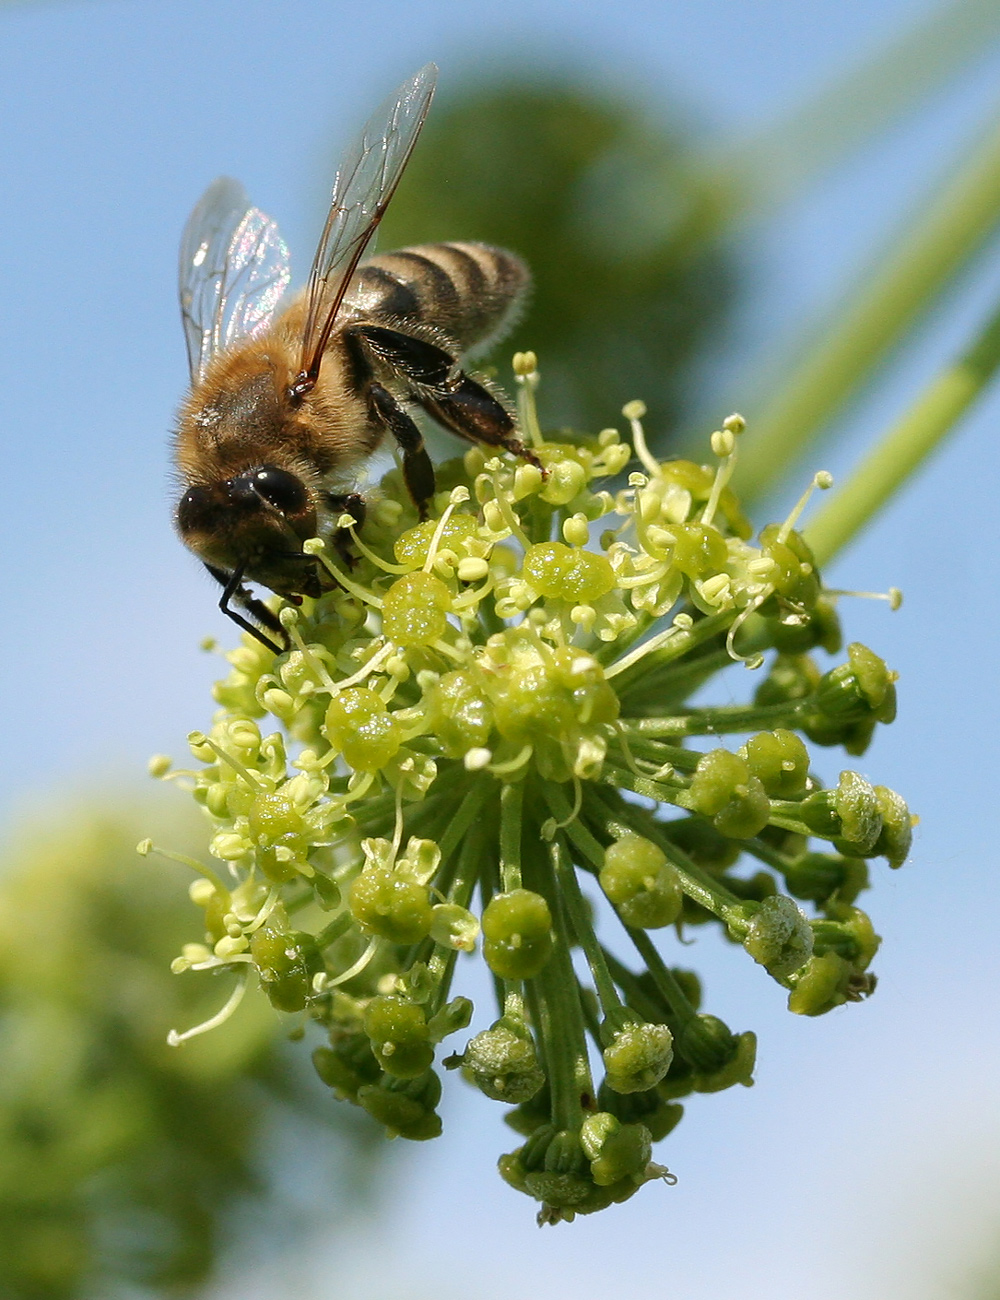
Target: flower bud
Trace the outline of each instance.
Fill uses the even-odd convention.
[[[806,655],[779,655],[775,658],[767,677],[755,691],[754,702],[760,705],[795,703],[811,695],[820,679],[820,673],[813,660]]]
[[[820,956],[814,956],[793,976],[793,987],[788,999],[788,1007],[793,1013],[812,1016],[821,1015],[846,1001],[853,971],[852,964],[834,952],[828,952]]]
[[[423,1074],[433,1062],[434,1052],[424,1010],[419,1006],[393,994],[373,998],[364,1015],[364,1028],[371,1041],[372,1049],[379,1063],[386,1072],[398,1078],[413,1079]]]
[[[482,916],[483,950],[484,957],[494,974],[506,979],[517,980],[529,979],[537,975],[548,960],[553,947],[551,915],[546,901],[541,895],[525,889],[518,889],[492,898]]]
[[[874,931],[871,921],[865,912],[853,907],[844,909],[846,915],[836,920],[825,919],[812,922],[815,950],[817,956],[830,952],[835,952],[861,971],[868,966],[879,948],[881,939]]]
[[[356,1102],[359,1089],[366,1084],[374,1084],[382,1073],[372,1051],[368,1037],[361,1033],[335,1035],[331,1047],[322,1046],[315,1049],[312,1055],[313,1064],[320,1079],[341,1097]]]
[[[581,1173],[552,1173],[542,1170],[525,1174],[523,1180],[524,1192],[542,1202],[549,1211],[564,1211],[562,1215],[556,1214],[545,1220],[554,1222],[564,1217],[572,1217],[572,1212],[587,1202],[591,1195],[593,1186],[588,1175]]]
[[[791,529],[782,538],[783,526],[778,524],[770,524],[761,530],[760,535],[762,554],[772,560],[774,565],[771,581],[776,590],[782,597],[798,606],[811,609],[817,599],[820,588],[813,554],[801,534]]]
[[[761,780],[751,774],[746,760],[720,747],[705,754],[699,761],[687,793],[686,806],[712,817],[713,825],[724,835],[734,838],[752,837],[766,825],[770,815],[770,803]]]
[[[842,771],[834,799],[834,806],[841,823],[840,834],[834,838],[835,847],[848,856],[867,857],[872,854],[882,829],[882,818],[880,804],[874,789],[868,781],[854,771]]]
[[[745,1086],[752,1086],[756,1054],[756,1035],[749,1031],[736,1035],[736,1050],[729,1061],[717,1070],[698,1074],[694,1081],[695,1090],[700,1093],[711,1093],[721,1091],[738,1084]]]
[[[538,1093],[544,1082],[544,1074],[539,1065],[530,1031],[522,1020],[503,1016],[488,1029],[474,1036],[466,1047],[462,1060],[462,1070],[466,1078],[490,1098],[515,1104],[529,1100]]]
[[[350,885],[349,905],[353,918],[368,932],[401,944],[413,944],[429,934],[433,921],[433,912],[427,887],[404,879],[388,868],[370,867],[361,872]]]
[[[342,691],[331,700],[326,712],[325,727],[330,744],[342,753],[345,761],[357,772],[374,772],[380,770],[396,755],[402,740],[400,727],[377,694],[369,689],[355,687]]]
[[[650,1090],[628,1094],[618,1094],[602,1083],[598,1093],[598,1104],[601,1111],[610,1111],[623,1123],[641,1124],[649,1132],[653,1142],[659,1142],[675,1128],[683,1116],[683,1107],[662,1096],[663,1082],[655,1088]],[[671,1075],[678,1060],[676,1056],[667,1077]]]
[[[891,722],[895,714],[894,674],[890,673],[882,659],[860,643],[852,643],[848,648],[848,662],[837,666],[822,677],[815,690],[816,704],[822,715],[833,722],[846,723],[857,722],[870,717],[883,722]]]
[[[774,977],[781,980],[804,964],[812,954],[813,936],[807,917],[793,901],[784,895],[774,895],[760,904],[751,921],[749,930],[743,941],[745,950]]]
[[[830,653],[835,653],[841,646],[840,622],[835,607],[827,600],[814,596],[814,601],[805,608],[797,602],[791,609],[774,600],[775,613],[764,619],[766,641],[783,655],[800,655],[818,646]],[[761,613],[771,613],[771,602],[765,602]]]
[[[822,903],[835,896],[841,901],[851,903],[868,884],[868,870],[863,860],[815,852],[800,855],[783,869],[787,890],[797,898]]]
[[[586,1165],[586,1159],[581,1145],[579,1133],[571,1128],[556,1131],[545,1147],[543,1163],[543,1168],[550,1173],[563,1173],[582,1172]]]
[[[884,786],[876,785],[874,789],[882,819],[882,827],[872,851],[872,856],[885,856],[893,869],[903,865],[910,851],[912,840],[913,819],[905,802],[896,792]]]
[[[783,728],[770,732],[761,732],[751,737],[741,751],[751,774],[760,780],[769,796],[784,799],[794,798],[805,790],[809,764],[809,756],[805,746],[796,734]]]
[[[728,1065],[737,1054],[739,1047],[738,1040],[721,1020],[714,1016],[702,1013],[690,1018],[679,1031],[676,1049],[697,1073],[710,1074]]]
[[[835,792],[824,790],[817,790],[798,803],[797,816],[811,834],[831,840],[839,833],[841,826],[835,805]]]
[[[641,1175],[649,1163],[652,1152],[651,1133],[641,1124],[623,1124],[613,1115],[607,1112],[599,1112],[586,1118],[581,1127],[580,1140],[585,1154],[590,1162],[591,1177],[598,1186],[609,1186],[623,1178]]]
[[[388,1084],[367,1085],[360,1088],[357,1095],[358,1104],[386,1128],[390,1136],[398,1136],[417,1141],[429,1140],[440,1136],[443,1124],[434,1109],[440,1097],[440,1083],[433,1071],[429,1071],[412,1082],[408,1087],[402,1088]]]
[[[677,871],[668,861],[664,853],[652,842],[636,834],[627,834],[607,848],[599,879],[603,891],[616,908],[625,923],[636,928],[658,928],[674,923],[680,914],[683,903],[683,895]]]
[[[289,1012],[303,1010],[312,993],[312,976],[323,968],[311,935],[281,930],[274,926],[265,924],[252,934],[249,945],[250,953],[257,968],[262,989],[277,1009]]]
[[[618,1093],[629,1093],[653,1088],[667,1073],[673,1054],[673,1038],[667,1025],[637,1022],[628,1025],[614,1033],[603,1052],[607,1086]]]
[[[712,824],[699,817],[685,817],[666,823],[662,828],[663,833],[697,865],[716,875],[725,871],[739,859],[741,851],[740,846],[721,834]]]

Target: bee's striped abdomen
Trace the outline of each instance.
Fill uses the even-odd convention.
[[[463,353],[483,350],[511,327],[519,313],[531,281],[526,265],[507,250],[476,242],[452,242],[419,245],[375,256],[362,264],[344,306],[350,314],[373,320],[390,318],[404,327],[407,321],[438,328]]]

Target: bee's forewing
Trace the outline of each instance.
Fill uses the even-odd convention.
[[[431,62],[419,70],[374,112],[340,166],[334,183],[331,206],[310,273],[307,298],[307,313],[303,339],[302,372],[314,379],[335,318],[354,271],[371,240],[406,165],[427,114],[436,83],[437,69]]]
[[[211,183],[187,221],[180,246],[179,279],[180,304],[193,383],[203,378],[212,357],[240,338],[250,336],[267,327],[290,279],[289,253],[275,222],[251,205],[242,185],[226,176]]]

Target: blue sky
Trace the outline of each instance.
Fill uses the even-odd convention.
[[[7,663],[0,748],[4,816],[76,784],[117,792],[138,786],[150,751],[182,752],[183,734],[207,721],[216,662],[196,649],[205,632],[226,636],[209,584],[170,532],[167,433],[187,369],[175,299],[176,239],[193,202],[214,175],[233,173],[281,224],[301,274],[322,216],[316,202],[332,166],[333,148],[401,78],[432,57],[443,77],[520,57],[554,65],[569,59],[595,80],[678,103],[711,141],[748,139],[877,44],[934,8],[917,0],[625,0],[379,1],[369,4],[240,1],[88,2],[0,7],[0,174],[3,178],[4,284],[0,389],[6,460],[2,585]],[[843,609],[849,636],[869,643],[900,671],[901,717],[864,758],[863,771],[900,790],[923,817],[912,862],[896,875],[880,869],[868,904],[884,940],[877,996],[816,1023],[787,1016],[779,990],[741,956],[703,939],[686,956],[706,971],[711,1009],[762,1038],[757,1087],[697,1100],[661,1154],[681,1178],[597,1219],[537,1233],[529,1205],[497,1181],[492,1158],[515,1143],[487,1102],[452,1086],[442,1143],[400,1153],[397,1200],[356,1241],[279,1282],[264,1272],[259,1295],[497,1297],[542,1289],[553,1300],[660,1291],[680,1299],[943,1297],[974,1263],[982,1234],[999,1228],[1000,1142],[993,784],[997,763],[997,394],[993,392],[876,524],[830,570],[832,585],[905,589],[903,610],[858,601]],[[1000,103],[998,44],[946,92],[746,236],[753,308],[735,340],[728,389],[735,400],[758,379],[762,357],[799,331],[878,256],[901,218]],[[894,418],[1000,295],[1000,254],[992,249],[877,389],[856,403],[816,463],[843,475],[865,443]],[[632,395],[609,393],[609,418]],[[252,1294],[245,1278],[226,1294]]]

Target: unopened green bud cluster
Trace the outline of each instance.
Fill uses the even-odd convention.
[[[701,981],[680,965],[695,927],[712,923],[787,991],[789,1009],[812,1017],[871,993],[878,938],[857,902],[875,857],[899,867],[908,854],[912,819],[901,797],[852,768],[827,788],[813,771],[806,740],[858,756],[895,710],[894,674],[864,645],[841,646],[838,612],[792,519],[754,533],[728,483],[744,421],[734,415],[711,437],[714,464],[655,460],[644,441],[641,402],[624,408],[632,442],[610,428],[593,438],[542,439],[534,412],[535,359],[518,354],[522,423],[542,467],[475,449],[438,468],[439,492],[428,520],[418,521],[397,470],[386,477],[349,549],[315,540],[305,546],[337,583],[322,599],[278,609],[291,648],[277,655],[248,636],[232,653],[211,730],[189,737],[198,770],[155,774],[180,777],[211,819],[215,864],[191,888],[204,925],[173,966],[253,976],[297,1034],[307,1019],[324,1035],[312,1059],[332,1093],[361,1107],[390,1134],[423,1141],[440,1133],[441,1065],[502,1104],[523,1144],[499,1161],[502,1178],[541,1203],[541,1221],[566,1220],[626,1199],[649,1180],[673,1178],[650,1151],[681,1119],[680,1098],[752,1083],[756,1040],[701,1009]],[[706,683],[737,660],[754,670],[747,704],[704,705]],[[457,989],[477,952],[490,969],[499,1006],[483,1016]]]

